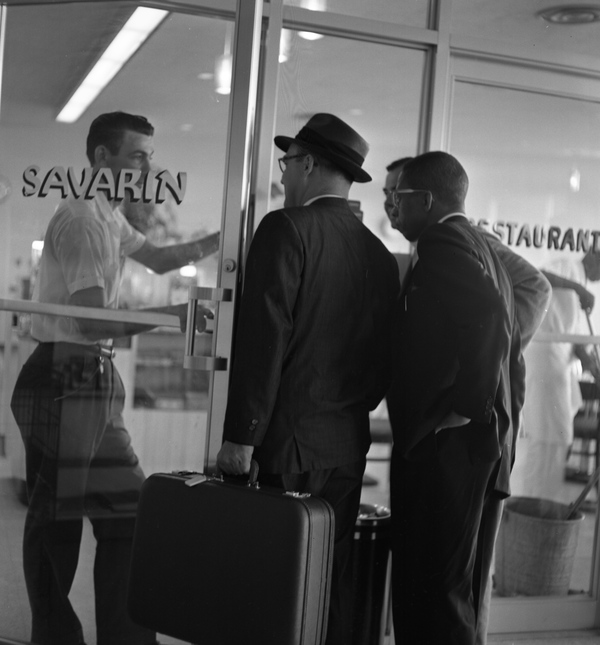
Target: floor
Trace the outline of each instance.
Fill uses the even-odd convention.
[[[29,633],[29,612],[26,594],[22,578],[21,537],[25,513],[25,508],[19,500],[5,460],[0,459],[0,539],[3,546],[0,553],[0,637],[27,640]],[[92,580],[94,540],[90,530],[85,528],[79,566],[71,596],[74,606],[84,625],[85,638],[88,645],[95,645]],[[544,643],[551,645],[600,645],[600,630],[591,632],[576,632],[490,635],[488,642],[495,645],[540,645]],[[363,488],[363,503],[388,506],[386,446],[375,446],[369,455],[375,459],[369,462],[367,473],[376,483],[371,483]],[[573,579],[574,588],[587,588],[591,563],[589,547],[593,533],[594,512],[587,511],[587,524],[581,535],[582,552],[578,554]],[[572,500],[577,496],[578,484],[565,484],[565,497]],[[185,645],[180,641],[167,636],[160,636],[160,641],[165,645]],[[393,633],[385,637],[384,645],[394,645]]]
[[[594,630],[595,631],[577,632],[568,632],[554,633],[550,632],[538,633],[534,635],[530,634],[494,635],[488,636],[488,645],[541,645],[545,644],[552,645],[600,645],[600,631]]]

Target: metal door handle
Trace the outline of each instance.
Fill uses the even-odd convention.
[[[187,322],[185,343],[184,368],[188,369],[212,371],[227,369],[227,358],[208,356],[194,356],[195,340],[195,334],[197,318],[197,305],[198,301],[205,301],[228,302],[232,300],[233,292],[231,289],[202,287],[197,287],[191,286],[188,291],[188,301]]]

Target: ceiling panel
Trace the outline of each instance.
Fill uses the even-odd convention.
[[[30,6],[9,7],[7,20],[5,62],[2,91],[4,100],[20,105],[32,103],[58,109],[64,104],[78,84],[131,14],[134,7],[126,3],[113,2],[109,3],[78,3]]]
[[[571,8],[584,5],[593,7],[600,11],[600,4],[583,2],[577,0],[452,0],[452,33],[534,48],[542,60],[545,51],[562,52],[570,56],[576,55],[595,58],[597,62],[595,68],[600,70],[600,22],[588,24],[553,24],[543,19],[538,15],[541,11],[559,6]]]

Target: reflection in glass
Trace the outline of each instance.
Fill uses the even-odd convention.
[[[497,547],[496,566],[500,585],[495,592],[510,596],[588,594],[590,590],[594,541],[596,532],[597,489],[593,487],[581,510],[584,517],[575,521],[568,537],[573,550],[555,548],[554,564],[534,563],[534,569],[563,568],[570,572],[566,587],[521,586],[507,583],[508,568],[515,566],[515,558],[526,557],[530,566],[535,546],[525,556],[513,538],[512,526],[525,514],[526,522],[548,511],[551,530],[557,537],[562,517],[580,494],[591,472],[587,460],[595,460],[598,408],[592,404],[592,422],[596,437],[583,446],[575,431],[587,405],[582,394],[587,386],[593,385],[595,371],[581,353],[582,345],[559,341],[548,334],[590,334],[584,311],[599,294],[596,270],[587,262],[597,256],[588,253],[598,232],[596,211],[600,195],[595,179],[599,169],[593,142],[589,140],[590,125],[600,118],[597,103],[482,85],[460,82],[455,85],[452,130],[452,153],[462,161],[471,179],[466,214],[502,238],[503,242],[546,273],[554,287],[553,297],[543,324],[526,351],[527,388],[521,428],[516,447],[516,460],[511,479],[513,499],[507,503]],[[598,329],[599,309],[595,306],[591,314],[592,324]],[[543,505],[523,500],[547,500]],[[560,283],[551,276],[569,279]],[[521,542],[531,537],[520,533]],[[523,560],[516,567],[525,570]]]
[[[426,28],[429,11],[429,1],[408,3],[395,0],[371,0],[367,3],[362,0],[285,0],[283,4],[317,12],[329,12],[349,16],[366,18],[419,27]],[[314,38],[313,32],[301,32],[309,40]]]
[[[186,304],[189,285],[215,286],[222,201],[229,97],[215,91],[214,64],[223,53],[228,31],[228,22],[170,13],[83,113],[72,123],[57,122],[56,116],[91,66],[135,10],[135,6],[109,2],[9,8],[0,128],[5,184],[13,187],[0,204],[0,245],[9,270],[0,275],[1,296],[26,300],[36,288],[43,300],[70,270],[74,277],[62,303],[67,304],[70,294],[93,287],[110,289],[112,305],[132,309]],[[14,592],[0,610],[0,634],[45,643],[50,629],[58,642],[96,642],[96,625],[104,634],[104,642],[136,641],[140,635],[130,623],[111,638],[109,625],[124,617],[128,552],[139,490],[145,476],[154,471],[196,468],[203,460],[208,385],[206,374],[181,369],[185,338],[178,328],[166,328],[110,343],[116,332],[97,334],[74,319],[48,316],[42,328],[28,317],[5,315],[2,387],[6,404],[1,421],[10,471],[1,481],[8,504],[3,509],[2,525],[11,527],[0,578]],[[154,126],[153,154],[142,145],[127,161],[146,155],[142,176],[154,178],[154,188],[137,200],[135,178],[114,212],[101,189],[89,197],[63,203],[67,192],[80,192],[98,177],[86,173],[92,161],[108,172],[124,147],[101,142],[106,158],[86,159],[86,139],[91,121],[99,115],[119,110],[145,115]],[[161,275],[124,256],[140,250],[144,239],[159,247],[204,239],[204,252],[180,259],[184,267]],[[94,240],[120,235],[127,227],[128,248],[107,245],[108,252],[81,252],[86,237],[73,234],[65,244],[61,226],[48,227],[58,206],[60,219],[70,208],[80,211],[82,231],[99,212],[102,216],[88,237]],[[49,624],[40,618],[50,597],[40,591],[40,551],[49,555],[54,569],[63,572],[64,597],[72,586],[71,603],[56,601]],[[37,249],[65,260],[53,278],[48,278],[48,265]],[[95,266],[111,265],[112,287],[95,279]],[[165,172],[178,181],[179,190],[158,190]],[[65,258],[79,254],[90,262],[73,271]],[[211,337],[202,334],[195,346],[201,352],[210,353]],[[96,557],[96,595],[108,599],[94,610],[93,558]],[[63,329],[61,338],[39,333],[39,329]],[[24,563],[20,554],[26,512]],[[141,642],[154,642],[154,634],[143,632]],[[51,533],[51,547],[37,549]],[[26,592],[22,565],[28,570]]]

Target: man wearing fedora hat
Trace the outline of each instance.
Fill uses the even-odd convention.
[[[255,232],[248,256],[234,352],[231,383],[224,427],[224,443],[216,461],[222,471],[233,475],[249,472],[251,457],[259,463],[261,483],[320,496],[332,504],[335,515],[335,547],[327,645],[346,645],[350,642],[348,606],[350,586],[348,563],[359,505],[365,460],[370,443],[369,413],[383,398],[391,377],[390,348],[394,308],[400,287],[396,262],[381,241],[355,217],[347,202],[351,183],[372,180],[362,166],[369,147],[365,140],[341,119],[329,114],[315,114],[294,138],[277,136],[274,143],[287,154],[279,159],[285,191],[284,207],[266,215]]]

